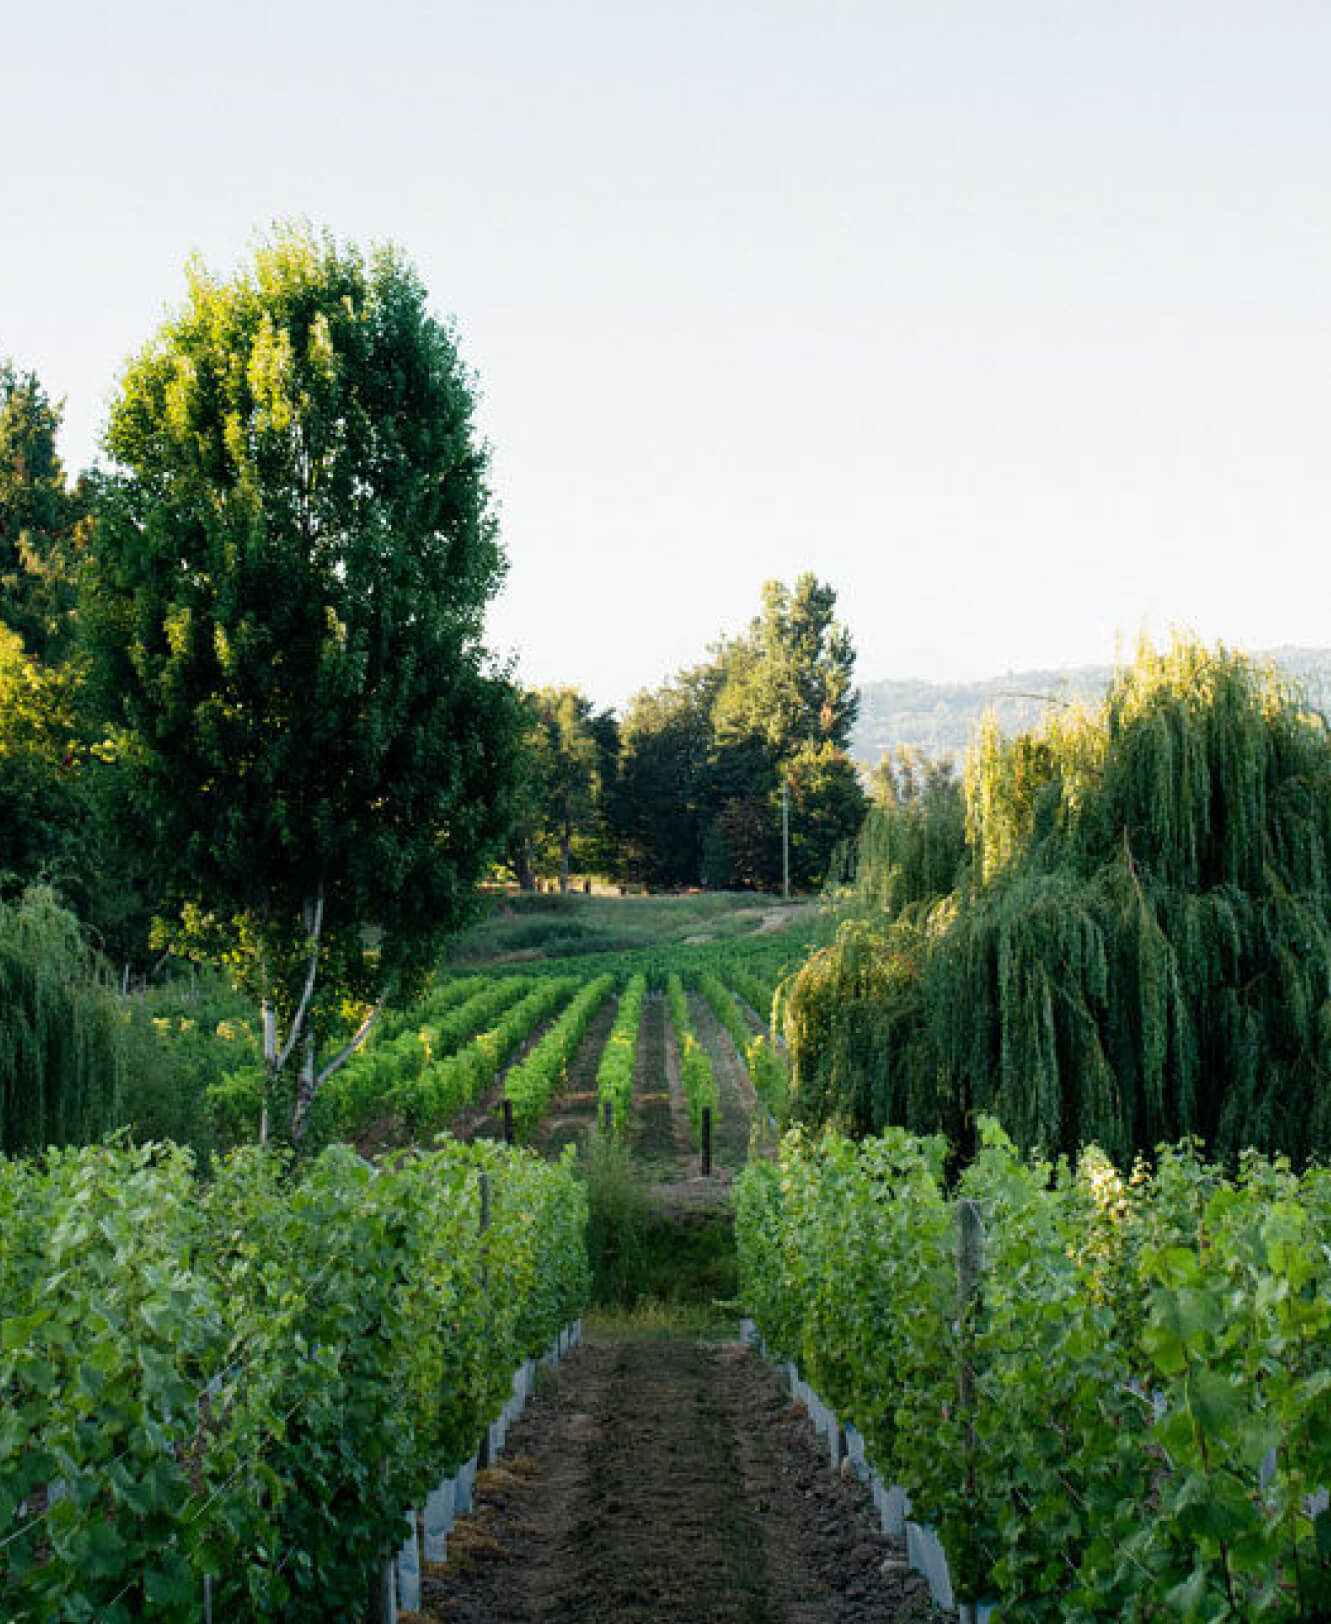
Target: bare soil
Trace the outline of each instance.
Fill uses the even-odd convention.
[[[822,1443],[766,1365],[741,1344],[607,1336],[576,1351],[534,1400],[509,1437],[508,1458],[478,1478],[475,1512],[457,1522],[447,1566],[426,1565],[422,1617],[465,1624],[902,1624],[931,1617],[924,1583],[906,1567],[900,1543],[881,1536],[867,1491],[852,1479],[830,1471]]]
[[[731,1171],[741,1169],[747,1162],[750,1132],[755,1096],[747,1071],[729,1035],[718,1021],[704,998],[694,995],[689,998],[695,1033],[711,1059],[718,1092],[718,1117],[713,1140],[713,1160],[717,1167]]]
[[[578,1051],[568,1068],[564,1084],[537,1128],[533,1142],[543,1155],[554,1157],[570,1142],[581,1143],[589,1132],[596,1130],[598,1125],[598,1090],[597,1075],[601,1059],[618,1007],[618,997],[611,995],[591,1023]]]
[[[696,1161],[689,1140],[689,1130],[680,1092],[678,1055],[674,1048],[666,1002],[662,994],[654,992],[645,997],[639,1031],[631,1110],[631,1141],[635,1167],[647,1182],[670,1182],[696,1171]]]

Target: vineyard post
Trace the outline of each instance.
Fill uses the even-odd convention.
[[[958,1397],[962,1437],[965,1500],[969,1508],[968,1525],[974,1529],[977,1519],[976,1436],[975,1419],[976,1401],[973,1359],[976,1321],[979,1307],[980,1281],[984,1265],[984,1228],[981,1205],[973,1199],[962,1199],[958,1205],[957,1273],[958,1277],[958,1334],[959,1352]],[[972,1564],[967,1562],[963,1586],[976,1582]]]
[[[701,1168],[702,1176],[707,1177],[711,1172],[712,1151],[711,1136],[712,1127],[710,1106],[703,1106],[701,1114]]]
[[[502,1103],[504,1144],[511,1146],[515,1143],[513,1108],[512,1100],[506,1096]]]
[[[603,1110],[603,1118],[604,1132],[608,1138],[613,1134],[614,1118],[613,1101],[605,1100]]]

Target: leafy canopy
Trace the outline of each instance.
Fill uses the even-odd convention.
[[[1096,711],[1059,711],[1039,731],[1007,741],[989,726],[967,764],[965,849],[944,800],[924,819],[876,825],[860,856],[860,916],[804,971],[789,1008],[797,1100],[806,1119],[837,1119],[862,1131],[893,1123],[946,1134],[965,1148],[978,1112],[994,1112],[1020,1145],[1050,1154],[1094,1140],[1120,1160],[1189,1134],[1228,1158],[1251,1146],[1308,1158],[1331,1147],[1331,743],[1326,722],[1272,673],[1233,653],[1181,641],[1163,654],[1144,647]]]
[[[95,673],[144,840],[160,866],[176,920],[197,952],[225,955],[243,984],[275,1006],[289,1030],[316,1009],[326,1023],[346,1007],[413,980],[470,910],[475,882],[505,833],[516,709],[510,686],[491,671],[481,639],[484,612],[505,568],[473,420],[473,387],[450,328],[429,314],[422,284],[397,248],[362,252],[301,228],[279,228],[228,281],[191,265],[186,301],[124,372],[105,443],[117,466],[105,485],[85,607]]]

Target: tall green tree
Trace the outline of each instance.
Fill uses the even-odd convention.
[[[714,741],[712,709],[725,674],[718,660],[681,671],[658,689],[635,694],[622,722],[618,781],[613,820],[623,879],[655,888],[699,885],[703,870],[703,841],[700,796]]]
[[[541,688],[533,695],[537,721],[534,747],[537,753],[546,795],[547,826],[556,848],[560,893],[568,891],[573,835],[591,825],[595,809],[598,752],[591,726],[593,710],[590,700],[573,687]]]
[[[0,1155],[34,1154],[53,1144],[86,1143],[120,1125],[126,1043],[123,1017],[106,978],[106,970],[79,921],[46,886],[33,886],[10,900],[0,900]]]
[[[530,890],[541,880],[559,879],[561,891],[567,891],[572,867],[604,875],[619,873],[622,849],[615,819],[619,802],[620,730],[613,711],[595,711],[590,700],[574,687],[547,687],[523,692],[525,726],[516,813],[509,838],[506,860],[521,889]]]
[[[721,659],[725,675],[713,708],[713,746],[700,795],[703,808],[705,864],[709,884],[774,888],[781,883],[780,784],[799,785],[798,851],[791,875],[803,886],[822,883],[835,845],[856,833],[866,805],[846,749],[860,701],[853,682],[855,655],[849,632],[835,620],[835,589],[806,572],[791,588],[776,580],[763,584],[761,610],[744,635],[722,646]]]
[[[859,696],[853,681],[855,653],[848,631],[835,619],[836,595],[832,586],[805,572],[792,588],[772,579],[762,587],[762,608],[743,637],[723,646],[727,678],[715,706],[717,740],[722,742],[752,736],[767,743],[778,760],[792,756],[801,746],[830,743],[845,751],[858,710]]]
[[[96,680],[143,838],[150,845],[181,941],[197,954],[219,956],[262,1004],[269,1089],[298,1060],[292,1133],[299,1140],[313,1093],[363,1037],[386,996],[417,981],[447,935],[471,914],[476,882],[501,845],[509,822],[519,719],[512,687],[493,671],[483,643],[483,615],[505,569],[473,418],[473,391],[452,331],[430,314],[421,282],[397,248],[361,251],[302,229],[282,228],[258,248],[252,264],[225,281],[192,264],[185,302],[126,369],[105,442],[115,466],[102,492],[84,609]]]
[[[10,360],[0,360],[0,619],[21,637],[27,650],[44,663],[57,663],[69,652],[78,563],[87,538],[85,490],[69,488],[56,444],[62,416],[34,373],[19,371]]]
[[[0,623],[0,893],[67,870],[72,858],[81,806],[76,761],[76,683],[70,670],[45,667],[30,653],[17,633]]]

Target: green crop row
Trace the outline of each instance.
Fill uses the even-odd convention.
[[[390,1101],[416,1132],[425,1133],[446,1125],[458,1111],[471,1104],[496,1083],[501,1068],[534,1030],[572,996],[581,983],[577,976],[538,979],[522,999],[505,1010],[494,1026],[479,1034],[468,1047],[428,1065],[418,1078],[405,1081],[395,1089]]]
[[[861,1430],[880,1474],[910,1492],[916,1518],[937,1526],[962,1600],[994,1599],[999,1621],[1310,1621],[1323,1617],[1331,1586],[1331,1514],[1319,1490],[1331,1484],[1331,1171],[1293,1175],[1287,1162],[1247,1154],[1237,1175],[1204,1163],[1185,1145],[1125,1178],[1094,1148],[1073,1168],[1022,1161],[994,1123],[984,1122],[982,1150],[951,1193],[943,1182],[947,1145],[896,1129],[857,1145],[830,1133],[815,1141],[788,1133],[778,1165],[752,1162],[737,1183],[736,1210],[743,1297],[776,1356],[792,1358],[832,1407]]]
[[[785,1101],[787,1078],[784,1064],[767,1037],[753,1033],[737,1004],[733,994],[716,973],[704,972],[699,978],[699,988],[718,1020],[729,1034],[745,1064],[756,1093],[773,1119],[779,1120]],[[728,964],[726,972],[731,981],[735,979],[735,968]]]
[[[525,1059],[511,1069],[505,1080],[505,1094],[512,1103],[515,1123],[520,1132],[526,1132],[543,1116],[564,1078],[568,1066],[581,1044],[592,1019],[614,989],[614,976],[605,974],[584,985],[558,1020]]]
[[[683,983],[677,973],[669,972],[666,984],[667,1000],[680,1054],[682,1086],[696,1142],[701,1142],[703,1109],[710,1109],[713,1131],[719,1118],[719,1095],[710,1059],[698,1041],[694,1032]]]
[[[419,1110],[424,1101],[437,1096],[443,1102],[437,1079],[421,1081],[476,1034],[490,1029],[498,1016],[517,1002],[531,986],[530,980],[515,978],[500,980],[472,977],[440,990],[440,996],[413,1009],[411,1025],[400,1016],[396,1035],[370,1042],[327,1082],[316,1097],[309,1130],[316,1145],[336,1139],[352,1139],[387,1109]],[[443,998],[455,988],[465,989],[468,995],[460,1003],[456,996]]]
[[[599,1063],[597,1078],[598,1100],[603,1111],[607,1103],[611,1108],[614,1132],[621,1135],[627,1123],[636,1063],[638,1034],[646,991],[646,977],[640,973],[632,978],[620,1000],[614,1024]]]
[[[192,1624],[203,1616],[206,1579],[214,1624],[280,1617],[294,1624],[362,1616],[372,1573],[402,1538],[402,1514],[462,1461],[509,1394],[511,1372],[581,1310],[588,1291],[585,1188],[571,1168],[488,1143],[444,1148],[376,1170],[345,1147],[331,1147],[293,1179],[286,1165],[253,1149],[234,1153],[203,1180],[175,1148],[103,1146],[50,1154],[42,1164],[0,1161],[0,1592],[6,1623]]]
[[[716,973],[707,970],[698,977],[697,986],[719,1022],[730,1036],[738,1054],[743,1055],[752,1031],[742,1014],[731,991]]]
[[[489,984],[490,978],[482,973],[442,980],[428,988],[421,998],[405,1007],[385,1011],[370,1045],[382,1044],[407,1031],[414,1031],[427,1022],[435,1022],[472,998]]]
[[[770,1024],[774,997],[774,986],[750,964],[731,957],[722,965],[722,973],[726,981],[749,1005],[765,1024]]]

